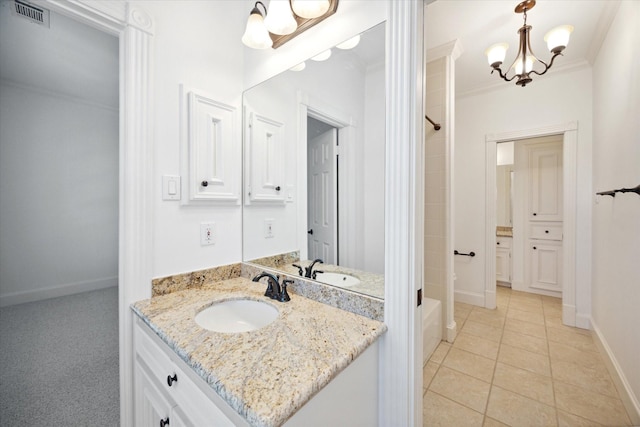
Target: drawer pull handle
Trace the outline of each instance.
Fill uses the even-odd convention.
[[[548,234],[549,232],[549,230],[545,230],[545,233]]]
[[[164,418],[166,419],[160,420],[160,427],[161,427],[169,426],[169,417]]]
[[[533,249],[535,250],[538,248],[535,246],[533,246]]]
[[[178,381],[177,377],[177,373],[176,375],[175,372],[173,376],[167,376],[167,382],[170,388],[172,386],[173,382],[177,382]],[[168,425],[168,422],[167,423]]]
[[[533,213],[533,216],[537,216],[537,213]]]
[[[497,245],[500,245],[500,242],[497,242]]]

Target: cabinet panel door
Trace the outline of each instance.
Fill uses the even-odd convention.
[[[245,172],[247,184],[245,189],[247,196],[245,203],[250,204],[254,202],[267,203],[276,203],[280,204],[285,202],[284,195],[284,157],[285,131],[284,124],[272,119],[254,112],[248,112],[248,123],[247,130]]]
[[[511,282],[510,274],[511,276],[510,259],[510,250],[507,248],[498,247],[496,250],[496,280],[503,282]]]
[[[529,221],[562,221],[562,207],[563,203],[562,188],[563,184],[562,175],[562,142],[558,141],[527,146],[529,165]]]
[[[549,241],[530,241],[528,250],[530,255],[531,275],[531,282],[530,286],[534,288],[552,291],[562,292],[562,246],[561,242]]]
[[[160,425],[160,421],[170,418],[171,407],[172,405],[168,399],[149,376],[146,370],[141,363],[137,362],[135,368],[135,397],[136,405],[134,410],[135,412],[136,426],[141,427],[156,427]]]

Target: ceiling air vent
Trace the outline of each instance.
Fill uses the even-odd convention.
[[[45,26],[49,29],[49,10],[39,7],[37,7],[24,1],[14,0],[14,8],[12,8],[12,13],[16,15],[26,19],[34,23]]]

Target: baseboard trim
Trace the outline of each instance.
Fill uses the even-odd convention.
[[[579,314],[581,313],[576,313],[575,318],[575,326],[579,328],[586,329],[591,329],[591,317],[587,315]]]
[[[0,296],[0,307],[8,306],[37,301],[64,296],[111,287],[118,286],[118,276],[88,281],[67,284],[27,291],[11,293]]]
[[[454,342],[457,335],[457,324],[454,320],[451,324],[446,327],[445,336],[445,340],[450,343]]]
[[[624,406],[632,422],[632,425],[640,425],[640,404],[632,389],[606,340],[595,322],[590,318],[590,323],[596,339],[594,340],[602,355],[606,366],[614,382]]]
[[[454,292],[454,302],[460,302],[468,304],[477,305],[475,306],[485,307],[485,295],[482,293],[475,293],[466,291],[456,290]]]

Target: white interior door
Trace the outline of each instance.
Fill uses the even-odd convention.
[[[334,128],[308,141],[308,167],[307,171],[308,177],[308,255],[309,259],[322,259],[325,263],[336,264],[337,221],[336,208],[336,185],[337,181],[336,172],[336,162],[337,130]]]

